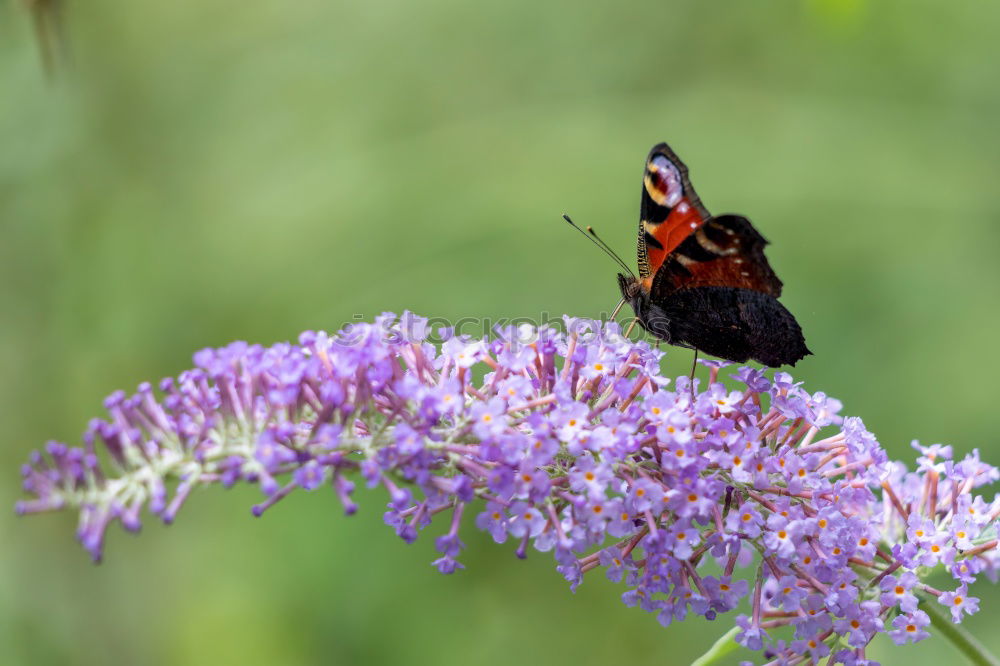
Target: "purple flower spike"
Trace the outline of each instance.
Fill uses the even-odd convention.
[[[78,538],[96,561],[101,557],[106,529],[113,521],[138,531],[142,507],[170,523],[192,492],[205,485],[257,484],[265,498],[251,509],[258,516],[292,492],[331,488],[349,516],[359,510],[351,495],[358,480],[388,494],[384,521],[409,543],[436,519],[447,524],[435,541],[438,571],[449,574],[460,570],[462,516],[468,508],[478,528],[525,558],[529,548],[554,554],[557,568],[574,589],[593,568],[629,587],[621,598],[669,625],[695,613],[712,620],[748,599],[753,612],[736,618],[738,642],[781,664],[809,658],[827,663],[865,664],[864,647],[881,632],[901,644],[926,638],[931,600],[950,609],[955,623],[980,607],[968,590],[980,573],[996,579],[999,561],[996,532],[1000,503],[972,493],[1000,476],[974,452],[962,459],[950,446],[913,444],[919,456],[914,472],[890,460],[859,418],[839,416],[841,403],[821,392],[808,393],[786,373],[739,367],[727,375],[743,388],[733,390],[718,381],[728,362],[706,362],[708,378],[664,378],[660,373],[661,351],[623,337],[617,325],[566,317],[567,333],[524,325],[498,330],[496,339],[469,339],[450,331],[443,345],[430,344],[428,321],[405,312],[401,319],[385,313],[372,324],[355,324],[336,335],[306,331],[296,343],[266,347],[239,342],[195,354],[195,368],[157,385],[142,384],[134,397],[117,391],[105,401],[108,417],[90,422],[81,449],[50,442],[21,468],[26,499],[16,504],[18,514],[67,509],[79,511]],[[958,589],[941,593],[921,581],[932,570],[952,575]]]

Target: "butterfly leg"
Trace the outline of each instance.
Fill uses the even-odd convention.
[[[609,318],[609,321],[614,321],[627,299],[623,298],[617,304]]]
[[[639,321],[638,317],[634,317],[632,321],[627,329],[624,334],[626,338],[630,338],[629,337],[632,331],[636,325]]]
[[[691,371],[690,376],[690,382],[689,382],[691,394],[692,403],[693,403],[695,394],[694,384],[695,374],[697,363],[699,353],[697,349],[694,349],[694,353]]]

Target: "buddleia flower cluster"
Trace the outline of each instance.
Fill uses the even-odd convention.
[[[559,571],[574,589],[595,568],[627,587],[621,599],[669,625],[695,613],[711,620],[745,602],[749,612],[735,616],[737,641],[775,663],[866,663],[865,646],[882,632],[898,643],[922,640],[938,605],[956,622],[979,609],[969,587],[981,573],[996,579],[998,559],[996,526],[1000,504],[972,492],[998,478],[998,471],[973,453],[955,461],[950,446],[919,446],[915,470],[890,460],[859,418],[840,416],[841,403],[822,393],[808,393],[788,375],[708,361],[707,384],[683,376],[671,381],[660,373],[661,350],[623,336],[615,323],[565,318],[565,330],[527,326],[500,328],[492,338],[472,338],[430,329],[426,320],[407,313],[351,326],[336,335],[305,332],[297,344],[251,345],[241,342],[196,353],[193,369],[127,396],[118,391],[106,400],[107,418],[90,422],[79,449],[51,442],[23,467],[24,489],[34,498],[18,503],[17,511],[79,510],[78,538],[96,561],[101,558],[105,532],[112,522],[138,531],[143,508],[169,524],[196,488],[256,483],[265,498],[252,509],[257,516],[292,492],[332,489],[349,515],[358,511],[352,494],[358,481],[389,495],[384,520],[407,543],[433,522],[440,524],[435,565],[443,574],[460,570],[462,516],[474,511],[476,526],[523,558],[529,549],[552,553]],[[953,581],[946,591],[922,582],[933,570],[945,570]],[[731,378],[731,389],[718,379],[723,371]]]

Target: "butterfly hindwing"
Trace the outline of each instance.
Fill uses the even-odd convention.
[[[675,340],[717,357],[742,362],[753,359],[770,366],[777,366],[794,362],[808,354],[800,328],[793,315],[775,298],[759,291],[725,287],[695,287],[679,291],[658,304],[664,318],[670,322],[670,331]]]
[[[671,254],[667,256],[652,281],[652,294],[654,298],[663,298],[678,290],[706,286],[730,287],[747,289],[764,293],[776,298],[781,294],[782,284],[771,268],[764,254],[765,240],[745,217],[734,215],[725,215],[711,218],[682,241]]]

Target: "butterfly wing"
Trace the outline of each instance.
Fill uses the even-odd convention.
[[[700,287],[729,287],[758,291],[776,298],[781,295],[782,285],[763,254],[767,242],[745,217],[734,215],[724,215],[710,219],[691,232],[664,260],[652,280],[651,293],[654,299],[662,299],[679,290]]]
[[[810,353],[805,344],[801,330],[793,315],[774,297],[758,291],[726,287],[701,286],[678,291],[666,299],[653,302],[652,310],[667,323],[672,343],[692,347],[714,356],[742,363],[751,359],[772,367],[795,363]]]
[[[648,278],[656,273],[668,255],[676,249],[692,232],[704,224],[710,217],[691,184],[686,166],[666,143],[660,143],[652,148],[647,158],[644,172],[638,240],[638,261],[640,278]]]

